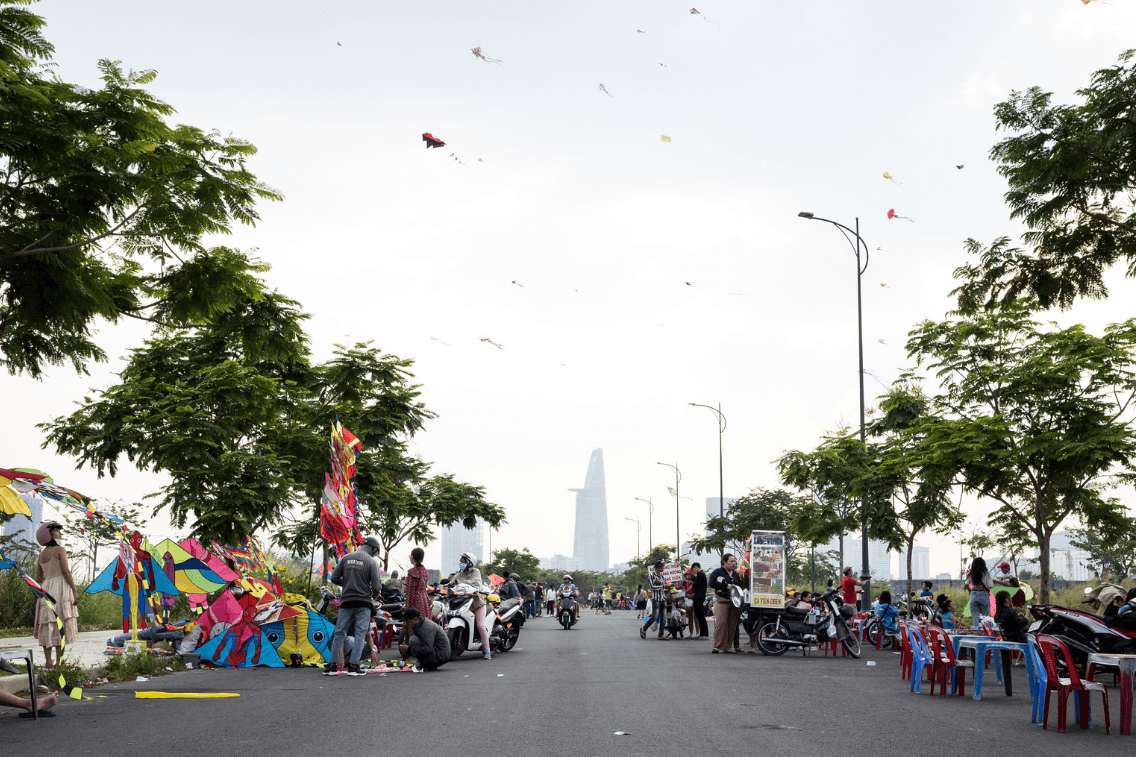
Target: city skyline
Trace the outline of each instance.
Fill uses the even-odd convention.
[[[592,450],[583,489],[568,489],[576,494],[576,504],[573,555],[579,562],[579,569],[595,571],[607,571],[609,563],[608,523],[605,480],[602,447]]]

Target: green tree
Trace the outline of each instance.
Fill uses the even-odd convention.
[[[1103,530],[1095,526],[1072,529],[1072,545],[1089,553],[1096,575],[1102,579],[1124,580],[1136,573],[1136,519],[1126,515],[1119,521],[1117,529]]]
[[[1136,392],[1136,320],[1109,326],[1102,337],[1088,334],[1082,326],[1042,329],[1024,303],[1014,303],[937,323],[927,321],[912,331],[907,346],[910,355],[936,373],[942,392],[929,399],[928,413],[915,421],[911,430],[923,440],[913,451],[911,465],[928,481],[957,481],[964,490],[997,503],[988,520],[993,528],[1024,528],[1031,533],[1040,549],[1041,602],[1049,602],[1049,538],[1068,516],[1103,527],[1118,527],[1123,510],[1103,493],[1131,473],[1128,468],[1136,440],[1125,414]]]
[[[641,584],[648,586],[648,566],[653,566],[655,562],[660,561],[666,564],[674,561],[676,552],[675,546],[667,544],[655,544],[649,553],[637,558],[628,560],[629,569],[623,573],[621,579],[630,586],[633,581],[635,585]],[[682,565],[688,565],[690,560],[683,560]]]
[[[243,140],[168,122],[175,110],[143,89],[157,77],[155,71],[125,72],[117,61],[99,61],[103,86],[93,89],[64,82],[37,64],[47,61],[53,49],[40,34],[44,20],[21,7],[23,0],[1,0],[0,5],[0,362],[9,372],[41,377],[46,365],[71,364],[78,370],[107,357],[93,339],[92,327],[100,318],[112,322],[128,317],[169,325],[207,320],[234,309],[243,299],[263,296],[256,274],[264,269],[258,262],[224,248],[206,249],[205,236],[229,233],[234,223],[253,224],[257,220],[256,201],[281,199],[278,192],[258,181],[245,164],[257,149]]]
[[[803,542],[796,527],[795,519],[802,508],[808,507],[812,501],[810,497],[797,495],[782,489],[771,490],[759,487],[752,490],[728,506],[724,516],[714,516],[706,520],[705,536],[691,540],[692,548],[699,552],[723,552],[733,550],[741,562],[741,553],[746,551],[746,544],[754,530],[786,531],[786,558],[790,566],[801,560],[811,542]],[[712,565],[708,570],[713,570],[718,565]]]
[[[1131,116],[1131,104],[1136,98],[1136,50],[1121,54],[1118,65],[1094,72],[1088,87],[1078,90],[1079,104],[1054,105],[1052,94],[1034,86],[1024,92],[1015,91],[994,109],[997,127],[1011,134],[992,148],[991,156],[1010,185],[1006,197],[1014,218],[1023,220],[1030,229],[1023,238],[1031,250],[1012,248],[1008,238],[997,239],[988,249],[971,239],[966,245],[980,262],[960,268],[955,274],[965,282],[955,291],[963,311],[1023,297],[1038,302],[1046,308],[1056,305],[1067,308],[1079,297],[1104,298],[1109,294],[1104,282],[1104,271],[1119,261],[1127,266],[1129,276],[1136,275],[1136,216],[1132,202],[1136,194],[1136,123]]]
[[[538,558],[531,553],[527,547],[520,550],[507,548],[495,549],[491,556],[491,560],[483,564],[480,568],[483,578],[487,581],[489,575],[494,574],[505,577],[515,572],[523,581],[529,582],[537,579],[541,572]]]

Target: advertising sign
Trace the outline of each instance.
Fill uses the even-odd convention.
[[[750,559],[751,573],[751,607],[767,610],[783,610],[786,581],[786,536],[784,531],[753,531],[752,536]]]
[[[683,572],[681,564],[677,563],[664,564],[663,571],[663,580],[666,582],[681,585],[683,578]],[[648,573],[654,575],[655,571],[653,566],[648,566]]]

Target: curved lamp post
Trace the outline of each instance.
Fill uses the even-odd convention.
[[[646,503],[649,509],[649,546],[648,555],[650,555],[653,550],[652,525],[653,521],[653,504],[650,499],[634,498],[638,501]]]
[[[863,273],[867,268],[869,260],[869,247],[859,233],[859,222],[857,218],[853,229],[832,220],[816,217],[812,212],[800,212],[797,216],[810,220],[822,221],[837,227],[853,247],[857,266],[857,310],[858,332],[860,420],[860,434],[862,443],[866,443],[864,374],[861,279]],[[866,582],[864,588],[862,609],[870,608],[871,598],[868,539],[868,520],[867,509],[862,499],[861,505],[862,513],[862,565],[861,580]],[[862,244],[864,255],[862,267],[860,250]],[[857,241],[852,241],[847,234],[852,234]]]
[[[624,518],[627,520],[636,523],[637,527],[637,562],[640,556],[639,543],[639,537],[641,530],[641,524],[638,519],[630,518]]]
[[[699,403],[687,403],[691,406],[706,408],[714,413],[718,422],[719,432],[719,457],[720,479],[720,518],[724,519],[724,498],[722,440],[722,436],[727,424],[726,418],[722,412],[720,402],[717,408]],[[721,554],[724,554],[724,546]]]
[[[675,472],[675,484],[676,514],[676,562],[681,563],[681,534],[679,524],[679,501],[678,486],[681,479],[681,475],[677,463],[675,465],[659,462],[657,464],[672,468]]]

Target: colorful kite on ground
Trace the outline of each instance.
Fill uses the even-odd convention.
[[[335,626],[325,617],[309,608],[298,607],[300,612],[294,617],[262,625],[261,631],[282,660],[289,660],[294,653],[300,655],[304,662],[312,662],[325,663],[330,662],[330,648]]]
[[[490,58],[484,55],[481,50],[480,46],[471,49],[472,53],[478,58],[488,63],[500,64],[502,61],[498,59]]]
[[[505,348],[503,346],[487,338],[480,338],[479,341],[488,343],[498,348],[502,350]]]
[[[431,133],[422,133],[422,140],[428,144],[426,146],[428,150],[430,147],[436,148],[443,147],[447,144],[443,141],[434,137]]]
[[[601,83],[600,85],[599,83],[599,90],[603,91],[606,94],[614,99],[614,96],[606,89],[605,85]]]
[[[157,591],[174,597],[180,593],[175,584],[159,567],[155,567],[153,555],[142,547],[143,538],[139,531],[130,534],[129,541],[121,543],[119,557],[105,568],[88,587],[85,593],[92,594],[108,591],[122,596],[122,625],[124,634],[131,632],[132,628],[140,630],[147,627],[146,610],[150,595]]]
[[[901,216],[896,213],[894,209],[890,209],[887,214],[888,219],[894,219],[907,220],[911,222],[915,222],[912,218]]]
[[[266,639],[261,629],[252,622],[258,611],[255,597],[250,593],[237,600],[230,591],[225,591],[211,605],[201,619],[207,639],[196,651],[203,662],[224,667],[239,668],[260,666],[275,667],[284,667],[274,647]]]

